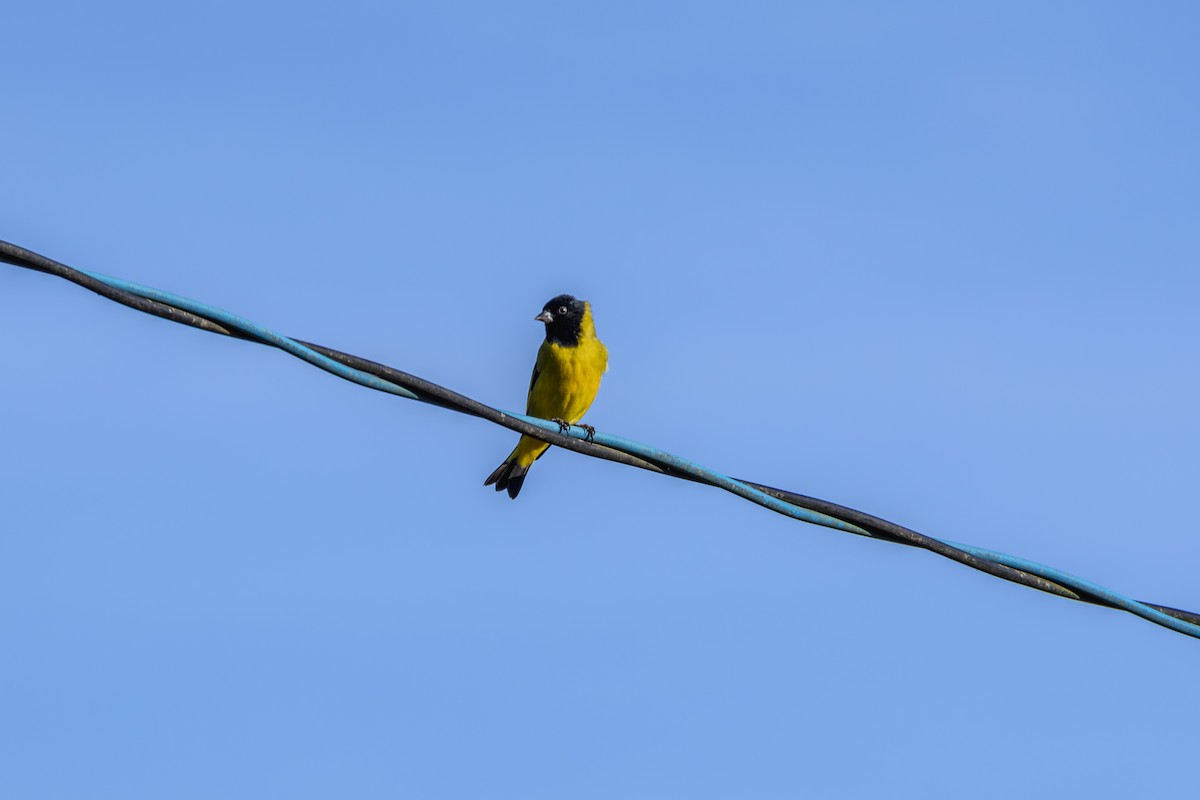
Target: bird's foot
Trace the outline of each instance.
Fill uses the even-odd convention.
[[[578,426],[582,428],[586,433],[585,441],[594,442],[595,427],[587,424],[578,423]]]
[[[561,418],[552,418],[550,421],[558,424],[559,428],[559,433],[563,433],[567,432],[570,428],[572,424]]]

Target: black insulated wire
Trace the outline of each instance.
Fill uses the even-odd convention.
[[[346,366],[371,374],[409,390],[425,402],[487,420],[564,449],[674,477],[703,482],[670,468],[611,448],[537,427],[441,386],[383,364],[296,338],[299,343]],[[1079,593],[1039,576],[962,551],[944,542],[875,516],[831,502],[745,480],[737,479],[749,486],[797,507],[829,516],[861,527],[874,538],[924,549],[999,578],[1058,596],[1104,606],[1115,607],[1102,599]],[[258,340],[190,312],[118,289],[75,269],[11,243],[0,241],[0,261],[63,278],[109,299],[136,310],[213,333],[251,341]],[[1138,601],[1158,611],[1180,620],[1200,625],[1200,614],[1146,601]]]

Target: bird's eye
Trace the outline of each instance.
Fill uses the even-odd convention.
[[[561,315],[566,315],[568,310],[566,306],[559,306],[558,313]]]

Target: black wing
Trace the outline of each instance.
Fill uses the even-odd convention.
[[[533,389],[541,373],[541,372],[535,363],[531,377],[527,397],[526,413],[529,413]]]

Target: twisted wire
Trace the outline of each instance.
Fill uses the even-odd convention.
[[[130,308],[213,333],[275,347],[339,377],[365,387],[478,417],[565,449],[673,477],[694,481],[720,488],[790,518],[870,538],[921,548],[996,577],[1069,599],[1120,609],[1185,635],[1200,638],[1200,614],[1133,599],[1051,567],[1003,553],[931,537],[858,510],[747,480],[732,478],[661,449],[598,431],[591,437],[577,425],[561,431],[557,423],[490,407],[439,385],[388,366],[318,344],[284,336],[224,310],[166,292],[86,270],[75,269],[11,243],[0,241],[0,261],[61,277]]]

